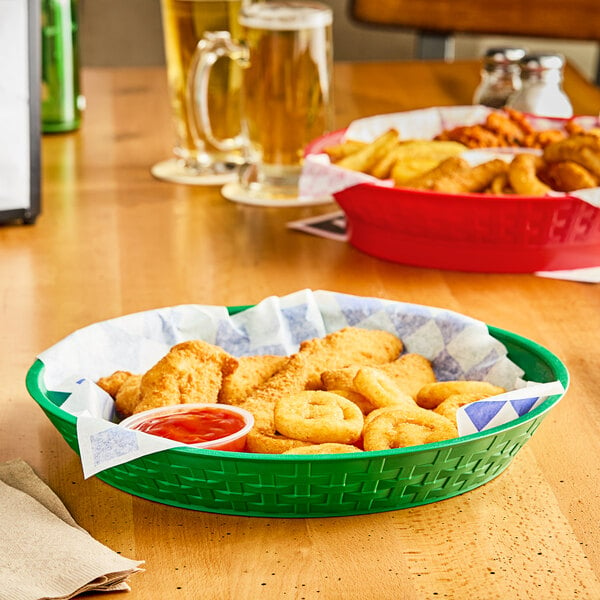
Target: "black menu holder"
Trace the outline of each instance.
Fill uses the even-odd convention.
[[[40,212],[41,204],[40,181],[41,177],[40,148],[41,144],[40,101],[41,78],[40,73],[41,52],[40,47],[41,30],[40,17],[40,0],[2,0],[2,15],[0,19],[0,223],[13,222],[34,223]]]

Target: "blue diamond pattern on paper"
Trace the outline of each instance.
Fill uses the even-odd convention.
[[[487,401],[482,403],[475,403],[465,406],[464,409],[476,428],[480,431],[495,417],[505,404],[505,401]]]
[[[437,378],[441,381],[450,381],[464,379],[462,367],[445,349],[433,358],[432,364]]]
[[[242,356],[250,352],[250,342],[249,335],[244,325],[238,325],[238,327],[233,327],[231,321],[223,320],[219,322],[216,334],[215,344],[223,348],[228,352],[232,352],[235,347],[235,355]]]
[[[297,344],[304,340],[313,338],[320,337],[320,333],[310,322],[307,315],[310,306],[305,304],[281,309],[282,316],[286,321],[292,341]]]
[[[346,297],[342,295],[337,295],[336,299],[341,310],[349,326],[356,326],[366,319],[372,316],[378,310],[382,307],[383,302],[370,298]]]
[[[451,320],[446,317],[442,317],[433,319],[433,320],[441,334],[446,345],[453,340],[464,328],[464,324],[454,320]]]
[[[423,309],[417,309],[416,311],[409,314],[391,310],[387,311],[390,321],[393,325],[401,339],[431,321],[431,314]]]
[[[534,405],[538,399],[537,397],[533,398],[527,398],[515,400],[510,401],[510,403],[517,414],[521,416],[529,412]]]

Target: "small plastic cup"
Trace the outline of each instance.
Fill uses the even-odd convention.
[[[216,403],[189,403],[152,409],[135,414],[123,420],[120,425],[129,429],[138,430],[149,434],[167,438],[187,444],[192,447],[197,448],[227,451],[244,451],[247,435],[254,425],[254,416],[249,412],[236,406]],[[220,417],[231,420],[234,428],[239,424],[239,428],[229,434],[225,433],[217,438],[219,432],[206,433],[206,427],[214,427]],[[192,438],[200,439],[207,437],[213,437],[204,441],[190,442]]]

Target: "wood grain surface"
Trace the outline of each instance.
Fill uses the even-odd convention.
[[[150,165],[171,155],[172,135],[164,70],[152,69],[85,70],[83,84],[88,106],[80,132],[43,138],[43,212],[34,226],[0,226],[0,461],[25,458],[60,497],[78,522],[101,542],[128,557],[146,561],[146,572],[133,577],[131,599],[415,600],[432,599],[600,599],[600,500],[597,493],[600,474],[600,286],[521,275],[497,275],[421,269],[377,260],[345,244],[285,229],[289,220],[333,210],[335,206],[278,209],[241,206],[224,200],[218,189],[165,183],[151,178]],[[225,516],[174,508],[133,497],[92,478],[84,480],[79,460],[25,391],[25,374],[39,352],[84,325],[132,312],[185,303],[232,305],[255,303],[272,294],[283,295],[303,288],[324,289],[449,308],[532,339],[554,351],[568,366],[572,380],[569,391],[505,472],[488,484],[462,496],[422,507],[373,515],[338,518],[282,519]],[[479,75],[477,63],[336,63],[336,103],[339,128],[357,117],[429,106],[469,103]],[[600,92],[569,69],[566,85],[578,113],[599,114]],[[125,596],[106,593],[105,599]]]

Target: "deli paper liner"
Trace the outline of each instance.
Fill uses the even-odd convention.
[[[44,363],[44,382],[48,390],[69,393],[61,408],[77,417],[77,434],[84,475],[88,477],[103,470],[151,453],[184,445],[177,442],[126,429],[117,424],[113,399],[93,382],[120,369],[143,374],[176,344],[191,339],[199,339],[220,346],[236,357],[260,354],[288,355],[296,352],[302,340],[320,337],[348,326],[390,331],[402,339],[406,352],[421,354],[431,361],[438,380],[470,379],[488,381],[509,390],[517,390],[516,396],[505,400],[507,410],[487,409],[488,423],[479,415],[471,415],[467,432],[484,429],[491,423],[496,426],[501,418],[512,419],[537,406],[547,397],[565,391],[559,381],[542,387],[540,393],[522,379],[523,370],[508,359],[505,346],[490,335],[486,324],[452,311],[432,307],[325,291],[302,290],[283,297],[272,296],[245,311],[230,315],[225,307],[185,305],[137,313],[102,322],[80,329],[40,354],[38,358]]]
[[[436,107],[405,112],[380,115],[359,119],[351,122],[342,138],[370,142],[390,129],[395,128],[403,139],[432,139],[442,131],[460,126],[469,126],[484,122],[487,116],[495,110],[482,106],[455,106],[451,107]],[[383,187],[393,187],[393,182],[380,179],[333,165],[326,154],[313,153],[305,157],[299,184],[301,196],[311,197],[333,195],[361,183],[370,183]],[[529,149],[482,149],[476,152],[468,151],[462,156],[473,165],[499,156],[509,161],[516,152],[532,151]],[[570,192],[568,196],[575,197],[600,209],[600,187]],[[552,129],[560,129],[564,120],[540,117],[531,115],[527,119],[537,130]],[[600,118],[589,116],[577,116],[570,120],[587,129],[600,126]],[[552,195],[559,197],[568,195],[555,191]]]

